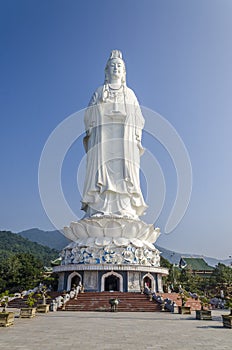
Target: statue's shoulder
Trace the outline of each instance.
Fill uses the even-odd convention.
[[[137,101],[137,98],[134,92],[131,88],[127,87],[126,88],[126,92],[127,96],[129,99]]]
[[[102,98],[103,87],[105,86],[101,85],[103,86],[99,86],[95,91],[93,94],[89,103],[89,107],[90,106],[97,104]]]
[[[98,87],[95,92],[98,96],[101,96],[103,91],[104,85],[102,85]]]
[[[134,91],[130,88],[127,86],[126,87],[126,91],[128,94],[135,95]]]

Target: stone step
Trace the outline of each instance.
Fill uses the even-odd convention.
[[[148,297],[139,293],[128,293],[116,292],[112,293],[108,292],[87,292],[79,294],[76,300],[72,299],[67,302],[65,306],[65,311],[110,311],[109,299],[113,298],[117,298],[121,301],[118,306],[118,311],[137,312],[152,312],[161,310],[161,306],[153,301],[149,301]]]
[[[17,298],[12,300],[8,303],[8,307],[13,308],[18,308],[18,309],[22,308],[27,307],[26,300],[26,299],[21,298]]]
[[[28,307],[26,302],[27,300],[27,296],[26,296],[22,298],[16,298],[10,301],[8,305],[8,307],[21,309],[22,308]],[[46,299],[46,303],[49,304],[50,304],[53,299],[61,294],[62,293],[55,292],[51,292],[53,293],[49,293],[47,298]],[[35,307],[37,304],[41,304],[43,300],[41,299],[37,299],[36,303],[35,301]]]

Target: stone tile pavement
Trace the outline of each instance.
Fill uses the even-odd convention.
[[[213,321],[200,321],[195,319],[195,311],[191,315],[182,315],[167,313],[153,313],[149,312],[143,313],[128,313],[120,312],[116,313],[104,312],[57,312],[46,314],[38,314],[34,319],[24,319],[16,318],[14,326],[6,328],[0,328],[0,350],[35,350],[39,349],[48,350],[69,350],[78,349],[85,350],[89,349],[100,350],[119,350],[123,349],[128,350],[147,349],[170,350],[223,350],[232,349],[232,330],[223,328],[221,318],[221,314],[226,312],[215,310],[213,313]]]

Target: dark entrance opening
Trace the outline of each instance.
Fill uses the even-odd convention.
[[[113,275],[111,275],[105,278],[105,291],[119,291],[119,278]]]
[[[143,287],[145,288],[148,287],[146,288],[151,289],[152,284],[150,283],[152,282],[150,278],[146,276],[143,281]]]
[[[76,275],[72,278],[71,283],[71,289],[74,288],[75,288],[79,285],[80,279],[81,278],[77,275]]]

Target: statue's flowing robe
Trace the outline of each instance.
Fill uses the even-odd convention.
[[[143,152],[141,141],[142,129],[144,125],[144,120],[136,96],[132,90],[124,86],[117,107],[119,111],[114,113],[115,106],[111,99],[104,99],[104,86],[100,86],[95,92],[86,111],[84,121],[85,121],[86,135],[84,139],[84,143],[87,154],[86,176],[82,201],[82,209],[90,216],[95,214],[128,216],[132,218],[136,218],[142,215],[147,207],[144,201],[140,186],[139,172],[140,164],[140,157]]]

